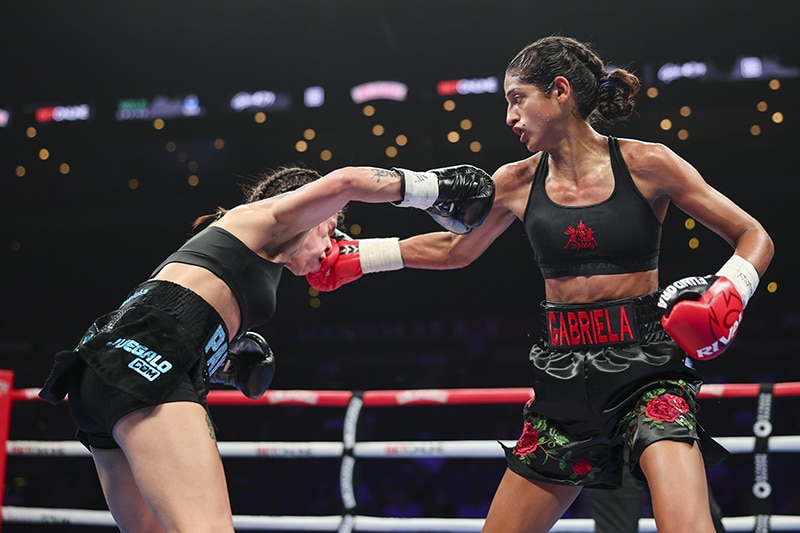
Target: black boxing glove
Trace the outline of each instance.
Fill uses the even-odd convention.
[[[232,386],[238,389],[247,397],[253,399],[258,399],[269,389],[275,370],[275,359],[272,351],[264,337],[254,331],[247,331],[239,338],[232,341],[228,347],[227,359],[217,371],[210,376],[210,382]]]
[[[402,174],[402,200],[393,204],[399,207],[412,207],[423,209],[438,223],[447,230],[457,234],[464,234],[479,226],[484,222],[492,207],[495,193],[495,186],[491,176],[482,169],[469,165],[459,165],[420,172],[397,168],[391,169]]]

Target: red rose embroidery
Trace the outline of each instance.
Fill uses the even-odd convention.
[[[592,466],[586,458],[581,458],[579,462],[572,467],[573,473],[580,476],[584,476],[590,472],[592,468]]]
[[[523,429],[523,432],[515,447],[514,453],[521,456],[530,454],[538,448],[539,438],[537,429],[533,427],[531,423],[526,422]]]
[[[689,407],[684,398],[672,394],[666,393],[648,402],[645,412],[646,416],[654,420],[661,422],[673,422],[689,411]]]

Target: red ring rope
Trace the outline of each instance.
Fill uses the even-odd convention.
[[[458,389],[378,390],[363,392],[364,407],[403,406],[401,405],[448,405],[465,404],[524,403],[531,398],[532,390],[528,388],[468,388]],[[208,396],[208,403],[212,405],[243,405],[262,404],[307,405],[335,407],[345,407],[354,394],[349,391],[298,390],[271,390],[266,392],[264,396],[256,400],[247,399],[238,390],[212,390]],[[726,398],[757,397],[761,386],[757,383],[733,384],[704,384],[701,388],[698,398]],[[773,395],[777,397],[784,396],[800,396],[800,382],[774,383]],[[16,389],[11,391],[11,400],[37,400],[38,388]]]

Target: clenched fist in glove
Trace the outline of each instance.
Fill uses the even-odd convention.
[[[690,357],[700,360],[709,360],[723,353],[730,345],[736,336],[747,302],[752,295],[758,283],[758,275],[754,267],[740,256],[734,255],[731,259],[715,276],[689,277],[676,281],[665,288],[660,297],[657,305],[664,313],[661,320],[664,329],[673,339]]]
[[[329,292],[358,279],[366,273],[403,269],[403,263],[398,238],[388,238],[353,240],[349,238],[338,240],[331,238],[331,249],[318,271],[306,275],[307,280],[312,287],[324,292]]]
[[[399,207],[413,207],[423,209],[435,220],[446,229],[457,234],[464,234],[481,225],[489,214],[494,200],[495,186],[491,176],[481,169],[470,165],[460,165],[419,172],[396,168],[391,169],[403,175],[402,190],[402,200],[394,204]]]
[[[247,398],[258,399],[267,391],[271,383],[275,370],[275,361],[273,353],[264,337],[254,331],[247,331],[239,338],[234,340],[229,344],[227,358],[223,364],[210,378],[210,382],[237,387]]]

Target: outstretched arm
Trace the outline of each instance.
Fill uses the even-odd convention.
[[[392,170],[370,167],[345,167],[333,171],[319,179],[279,198],[271,209],[276,222],[295,231],[304,231],[314,227],[342,209],[350,200],[371,203],[395,202],[401,200],[402,182],[402,174]]]
[[[369,167],[349,167],[337,170],[279,199],[272,208],[272,213],[277,223],[298,231],[304,231],[317,225],[339,211],[350,201],[373,203],[391,202],[398,207],[411,207],[425,210],[444,228],[456,233],[467,233],[483,223],[492,205],[495,192],[494,182],[485,171],[470,165],[459,165],[421,172],[399,169],[386,170]]]
[[[515,215],[497,203],[484,223],[467,235],[458,235],[447,232],[436,232],[414,236],[400,241],[400,245],[404,266],[408,268],[435,270],[445,270],[462,268],[470,264],[482,255],[497,237],[502,234],[515,219]]]
[[[467,234],[456,234],[451,231],[427,233],[402,240],[395,238],[364,239],[356,240],[348,236],[332,240],[330,253],[318,271],[307,275],[307,279],[312,287],[322,291],[331,291],[358,279],[365,273],[397,270],[406,267],[410,268],[443,270],[460,268],[468,265],[482,254],[489,246],[515,219],[515,214],[504,205],[500,187],[496,198],[484,222],[478,227],[471,228]]]
[[[528,166],[521,162],[502,165],[492,177],[496,187],[492,208],[483,224],[476,228],[467,235],[456,235],[445,232],[429,233],[411,237],[400,241],[400,245],[404,266],[411,268],[435,270],[443,270],[463,268],[479,258],[489,247],[517,218],[521,218],[527,191],[530,187],[530,180],[526,179]]]

